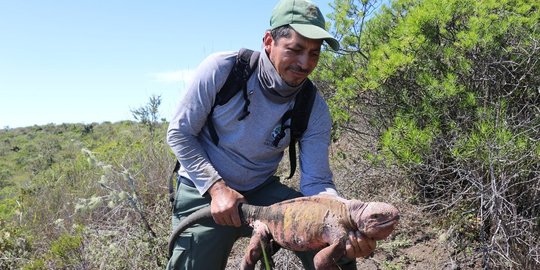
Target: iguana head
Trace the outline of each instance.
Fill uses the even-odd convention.
[[[352,200],[349,205],[349,209],[351,217],[358,227],[359,230],[369,237],[375,240],[382,240],[389,236],[395,228],[399,220],[399,211],[397,208],[390,204],[382,202],[369,202],[365,203],[357,200]]]

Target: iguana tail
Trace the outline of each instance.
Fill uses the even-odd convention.
[[[212,218],[210,206],[207,206],[194,212],[185,218],[181,220],[178,226],[174,229],[169,238],[168,245],[168,254],[169,258],[171,257],[174,249],[176,239],[180,234],[193,225],[199,223],[203,220],[207,219]],[[247,224],[246,218],[250,218],[258,207],[246,204],[241,204],[239,207],[239,211],[242,223]]]
[[[168,245],[168,249],[169,253],[168,254],[169,258],[171,257],[174,249],[176,239],[180,234],[188,228],[192,226],[193,224],[200,223],[200,221],[205,219],[212,218],[210,206],[207,206],[196,211],[191,214],[185,218],[181,220],[178,226],[174,229],[169,238]]]

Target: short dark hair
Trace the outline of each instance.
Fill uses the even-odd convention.
[[[292,27],[289,25],[285,25],[278,27],[271,30],[270,29],[270,33],[273,39],[276,41],[283,37],[287,38],[291,36]]]

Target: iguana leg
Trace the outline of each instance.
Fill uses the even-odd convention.
[[[242,270],[252,270],[255,268],[256,264],[263,256],[262,249],[261,245],[264,245],[266,253],[271,261],[271,250],[270,235],[269,231],[267,227],[263,222],[255,221],[252,226],[253,226],[253,234],[251,238],[245,254],[244,259],[240,268]]]
[[[340,269],[336,263],[344,256],[345,252],[345,245],[339,241],[335,243],[322,249],[315,255],[314,260],[315,269],[320,270],[324,269],[325,270],[338,270]]]

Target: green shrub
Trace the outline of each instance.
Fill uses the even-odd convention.
[[[50,248],[50,253],[49,255],[57,268],[75,268],[81,262],[82,254],[81,256],[82,240],[81,231],[80,229],[73,235],[66,233],[62,234],[59,238],[52,242]]]
[[[538,111],[540,76],[540,2],[525,0],[396,0],[375,15],[372,9],[374,1],[336,1],[332,28],[341,39],[343,50],[338,53],[326,53],[322,59],[322,70],[316,75],[329,86],[330,107],[338,119],[336,126],[344,132],[363,132],[355,128],[355,122],[370,123],[360,127],[374,129],[378,137],[378,149],[382,159],[392,161],[407,174],[417,201],[426,205],[428,210],[453,216],[468,216],[460,227],[467,236],[461,241],[470,241],[458,247],[464,254],[472,251],[463,247],[479,245],[485,269],[501,265],[527,269],[540,264],[540,231],[534,221],[540,214],[540,158],[538,151],[540,144],[540,116]]]

